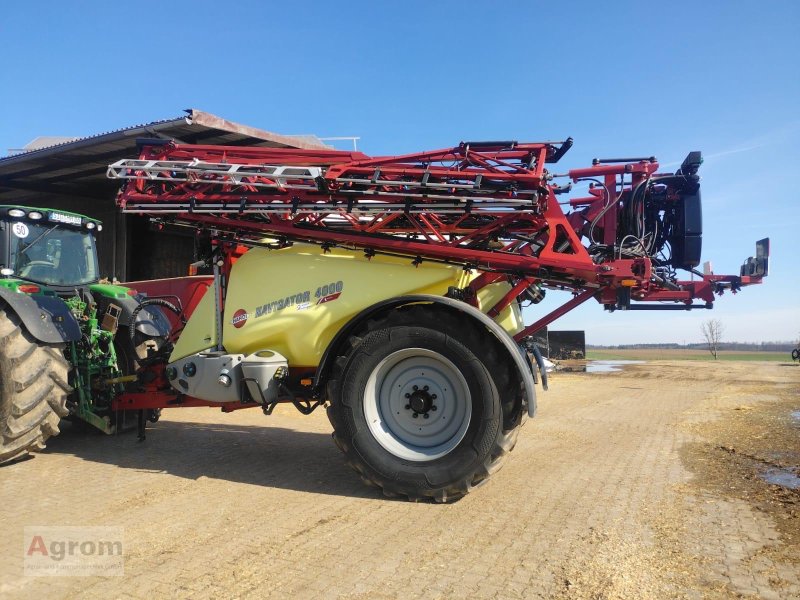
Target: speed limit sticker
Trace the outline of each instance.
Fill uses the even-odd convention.
[[[19,238],[27,238],[30,232],[28,227],[25,223],[17,222],[12,226],[12,230],[15,236]]]

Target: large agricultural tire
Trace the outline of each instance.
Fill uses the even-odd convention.
[[[327,386],[328,414],[334,428],[334,439],[349,464],[367,484],[380,487],[387,496],[404,496],[412,500],[433,499],[440,502],[456,501],[497,471],[516,442],[521,416],[503,414],[514,402],[501,402],[508,386],[508,371],[497,344],[489,334],[452,314],[418,305],[395,311],[380,320],[370,322],[366,328],[351,338],[349,349],[338,357]]]
[[[800,349],[795,349],[793,350],[792,351],[792,359],[796,361],[799,360],[800,360]]]
[[[68,381],[69,364],[64,357],[62,345],[40,343],[27,332],[17,316],[0,308],[0,464],[24,457],[28,452],[43,449],[46,439],[59,433],[59,420],[68,414],[66,406],[67,396],[71,390]]]

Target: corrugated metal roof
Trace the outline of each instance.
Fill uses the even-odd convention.
[[[24,203],[44,193],[71,196],[78,195],[107,198],[119,184],[106,179],[105,174],[108,165],[118,159],[136,157],[136,139],[144,137],[155,137],[189,143],[305,148],[331,148],[312,136],[286,136],[229,121],[209,113],[189,108],[185,116],[127,127],[0,158],[0,202]]]
[[[16,154],[39,149],[73,141],[79,138],[64,136],[39,136],[27,144],[21,149],[14,151],[10,149],[9,154]]]

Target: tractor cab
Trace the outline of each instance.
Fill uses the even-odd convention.
[[[94,233],[103,229],[99,221],[77,214],[47,209],[35,209],[18,206],[0,206],[0,271],[4,278],[20,279],[52,288],[56,291],[72,291],[76,288],[96,283],[99,278],[98,261]]]

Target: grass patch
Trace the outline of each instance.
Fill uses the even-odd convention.
[[[587,349],[587,360],[680,360],[703,361],[714,360],[710,352],[704,350],[688,349]],[[783,352],[722,351],[718,355],[718,360],[729,361],[754,361],[791,362],[791,354]]]

